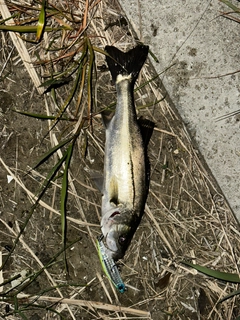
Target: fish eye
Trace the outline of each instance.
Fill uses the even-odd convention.
[[[120,237],[119,235],[118,241],[120,245],[125,245],[127,241],[127,237],[125,235],[121,235]]]

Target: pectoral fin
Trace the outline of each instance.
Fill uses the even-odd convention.
[[[111,178],[110,183],[109,193],[110,197],[110,203],[114,203],[117,207],[119,203],[118,194],[118,185],[116,177],[115,176]]]
[[[102,194],[103,192],[103,175],[97,171],[91,171],[90,173],[90,177],[91,179],[94,183],[97,188]]]
[[[112,111],[106,110],[101,113],[103,122],[105,127],[106,128],[107,128],[110,122],[114,115],[114,112]]]

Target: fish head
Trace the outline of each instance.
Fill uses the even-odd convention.
[[[115,261],[122,258],[124,255],[130,243],[132,237],[130,236],[131,230],[128,225],[118,224],[113,224],[111,228],[106,236],[105,240],[108,251],[108,253]]]
[[[105,242],[108,253],[109,256],[116,261],[119,259],[123,258],[124,255],[130,243],[134,233],[138,225],[136,221],[137,216],[133,215],[131,211],[126,211],[122,212],[121,210],[115,210],[105,222],[105,224],[102,224],[102,230],[104,237]]]

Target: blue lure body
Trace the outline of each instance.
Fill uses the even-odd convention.
[[[115,262],[112,258],[108,256],[106,247],[105,246],[102,240],[104,238],[102,237],[101,237],[97,239],[98,252],[102,267],[106,275],[120,293],[124,293],[126,290],[125,284],[124,284],[119,272],[118,268]]]

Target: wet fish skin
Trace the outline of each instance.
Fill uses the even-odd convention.
[[[102,195],[102,219],[101,224],[102,230],[108,250],[108,255],[116,261],[123,257],[140,222],[143,213],[148,191],[148,181],[146,165],[146,147],[144,143],[141,129],[138,122],[134,101],[133,91],[135,82],[148,54],[148,46],[140,45],[125,53],[112,46],[106,46],[105,51],[110,55],[106,57],[107,63],[117,90],[117,101],[115,113],[112,117],[107,117],[103,114],[106,130],[105,154],[104,165],[104,177]]]

